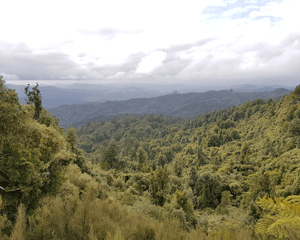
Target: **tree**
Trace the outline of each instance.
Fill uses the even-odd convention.
[[[223,184],[219,176],[208,173],[204,173],[200,175],[198,175],[194,185],[193,191],[195,196],[199,196],[198,201],[198,207],[200,208],[211,207],[215,208],[219,203],[221,199],[221,196],[223,188]],[[191,185],[191,180],[190,182],[190,187]]]
[[[141,147],[139,147],[136,153],[136,158],[138,162],[140,170],[143,166],[144,164],[145,166],[148,162],[148,155],[146,151]]]
[[[186,214],[186,218],[188,222],[190,222],[195,228],[196,222],[197,224],[197,219],[194,212],[194,207],[192,201],[188,198],[187,193],[186,191],[182,192],[178,190],[175,193],[176,201],[177,205],[176,208],[182,208],[183,210]]]
[[[149,188],[151,196],[153,202],[158,205],[163,206],[165,202],[167,197],[166,188],[169,181],[169,177],[170,173],[166,167],[161,167],[156,170],[156,171],[151,173],[151,176],[149,180],[150,183]]]
[[[196,167],[192,167],[190,173],[189,186],[193,189],[194,189],[198,176],[197,172],[195,168]]]
[[[30,83],[25,89],[25,94],[27,95],[28,99],[28,100],[25,99],[27,104],[33,104],[35,107],[35,111],[34,116],[33,118],[38,121],[42,110],[42,97],[38,88],[38,83],[36,83],[37,85],[31,89],[34,91],[29,91],[29,89]]]
[[[161,152],[160,151],[157,155],[156,153],[155,160],[155,164],[156,162],[158,166],[164,167],[167,162],[167,156]]]
[[[74,154],[75,152],[76,147],[76,143],[77,137],[76,130],[68,125],[68,127],[66,131],[66,139],[68,143],[69,143],[71,147],[71,150]]]
[[[102,166],[105,168],[109,168],[109,169],[113,168],[117,168],[118,167],[117,150],[117,146],[115,140],[113,140],[109,143],[108,147],[105,150],[103,154],[103,161]]]
[[[184,168],[184,160],[182,155],[177,155],[173,161],[173,168],[174,172],[177,177],[182,177],[182,173]]]
[[[200,148],[201,147],[197,147],[197,151],[196,164],[197,167],[203,166],[205,162],[205,158],[203,153]]]
[[[37,199],[46,194],[51,194],[56,192],[64,180],[63,170],[69,163],[75,159],[75,154],[71,153],[70,148],[63,133],[55,126],[42,124],[32,119],[33,107],[30,103],[26,107],[20,103],[16,94],[13,90],[7,89],[4,85],[4,81],[0,77],[0,185],[4,191],[2,195],[4,202],[9,198],[19,201],[21,198],[27,209],[31,208],[37,203]],[[5,208],[15,204],[12,200],[10,204],[6,204]],[[36,90],[37,97],[40,93]],[[10,214],[15,214],[10,211]]]
[[[297,85],[295,89],[294,90],[291,95],[296,98],[299,98],[300,96],[300,85]]]

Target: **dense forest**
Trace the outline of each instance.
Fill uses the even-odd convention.
[[[127,115],[122,117],[84,125],[76,129],[69,127],[65,129],[59,126],[59,120],[44,109],[41,104],[42,97],[37,86],[30,89],[26,87],[27,102],[26,106],[19,102],[17,94],[5,86],[5,82],[0,77],[0,239],[65,239],[102,240],[191,239],[300,239],[300,84],[294,91],[277,101],[258,99],[237,106],[200,115],[190,120],[153,114],[149,115]]]

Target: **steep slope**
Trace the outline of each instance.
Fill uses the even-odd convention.
[[[267,222],[268,206],[262,206],[267,211],[263,213],[256,203],[263,203],[259,199],[265,197],[284,199],[293,199],[300,194],[300,85],[292,93],[284,97],[279,101],[257,99],[238,106],[212,112],[204,115],[200,115],[192,120],[184,120],[180,118],[152,115],[129,116],[123,119],[89,124],[76,129],[79,137],[78,145],[85,150],[87,157],[95,164],[99,164],[102,169],[110,169],[115,171],[115,182],[111,185],[116,187],[121,186],[134,194],[148,196],[153,204],[161,207],[171,215],[176,213],[175,199],[189,198],[192,202],[194,211],[198,213],[198,221],[202,227],[213,228],[218,222],[215,214],[220,214],[227,221],[234,221],[237,226],[254,224],[260,219],[260,223],[272,224]],[[191,211],[185,204],[182,208],[186,215],[180,216],[186,220],[186,226],[190,226],[195,222]],[[274,234],[287,225],[288,221],[281,221],[282,215],[275,215],[278,223]],[[266,234],[267,228],[263,229],[258,225],[260,233]],[[138,209],[139,203],[134,201],[129,203]],[[229,219],[233,216],[230,211],[236,212],[235,219]],[[201,222],[204,217],[211,225]],[[207,213],[215,213],[208,217]]]

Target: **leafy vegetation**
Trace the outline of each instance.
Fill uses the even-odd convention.
[[[300,239],[299,217],[300,171],[299,129],[300,119],[300,86],[279,101],[258,99],[239,106],[216,111],[187,120],[177,117],[168,117],[160,115],[129,115],[122,118],[87,124],[77,129],[70,128],[64,129],[59,127],[57,118],[51,116],[45,109],[41,109],[39,117],[35,118],[36,106],[29,101],[26,106],[20,103],[14,91],[7,89],[2,78],[0,84],[0,225],[0,239],[201,239]],[[33,92],[33,96],[41,100],[38,90]]]
[[[259,200],[258,204],[262,207],[265,212],[265,214],[262,219],[259,220],[256,226],[257,231],[263,234],[267,233],[269,235],[274,236],[278,238],[283,238],[288,235],[288,231],[295,230],[300,230],[300,199],[299,195],[296,196],[290,196],[285,199],[281,201],[281,200],[275,197],[273,202],[273,199],[266,199],[266,196],[262,199]]]

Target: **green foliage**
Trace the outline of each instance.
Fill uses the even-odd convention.
[[[76,144],[77,136],[76,131],[75,129],[70,127],[70,125],[68,125],[68,127],[66,131],[66,139],[68,143],[69,143],[71,147],[71,151],[74,153],[76,148]]]
[[[29,83],[27,87],[25,87],[25,94],[26,94],[28,98],[26,101],[27,104],[34,104],[35,108],[35,111],[33,119],[39,121],[40,116],[42,109],[42,100],[41,102],[42,97],[38,88],[38,82],[36,86],[32,88],[32,91],[29,91],[29,88],[30,84]]]
[[[102,167],[108,169],[114,168],[118,168],[119,166],[117,148],[116,142],[113,139],[109,144],[107,148],[104,150],[103,155]]]
[[[214,208],[218,205],[221,200],[221,195],[224,187],[219,176],[217,175],[212,175],[208,173],[203,173],[205,174],[197,175],[198,176],[192,178],[196,179],[194,181],[194,186],[190,181],[190,186],[192,187],[194,195],[197,197],[196,206],[199,208],[203,208],[210,207]]]
[[[177,190],[175,193],[176,202],[177,204],[176,208],[180,209],[180,208],[184,211],[186,215],[186,219],[191,225],[195,227],[197,222],[197,220],[194,212],[194,208],[192,200],[188,198],[187,193],[186,191],[180,192],[182,191]]]
[[[26,107],[18,101],[18,97],[13,90],[7,89],[1,79],[0,83],[1,87],[0,97],[0,130],[0,186],[5,189],[3,195],[3,199],[6,203],[2,212],[8,211],[8,218],[13,220],[15,208],[14,202],[22,201],[28,209],[32,209],[37,203],[37,199],[46,194],[53,194],[58,190],[64,180],[63,172],[65,166],[75,159],[75,154],[71,153],[69,146],[64,135],[58,125],[56,119],[51,120],[51,116],[46,113],[44,109],[40,110],[40,95],[36,86],[33,92],[29,92],[29,102],[36,102],[35,111],[30,103]],[[41,119],[40,123],[32,118],[33,114],[35,119]]]
[[[272,197],[288,196],[300,191],[296,183],[300,151],[296,148],[300,142],[297,131],[300,110],[297,104],[298,100],[292,94],[277,102],[272,100],[266,101],[260,99],[227,109],[214,111],[208,114],[198,116],[190,120],[152,115],[122,116],[118,120],[95,123],[81,127],[77,131],[79,136],[77,145],[86,148],[86,157],[92,159],[95,163],[103,160],[98,156],[102,156],[113,139],[116,145],[118,162],[123,166],[116,169],[116,175],[123,173],[145,173],[144,178],[131,178],[129,182],[141,194],[149,189],[152,202],[161,206],[169,202],[176,190],[184,191],[191,190],[190,198],[194,205],[195,210],[209,208],[215,209],[222,204],[222,193],[226,192],[232,195],[230,201],[233,206],[241,206],[249,210],[249,220],[253,222],[260,218],[260,212],[256,205],[252,203],[266,194]],[[169,179],[163,187],[156,183],[158,170],[162,168],[169,169]],[[180,178],[180,184],[173,184],[172,179]],[[151,168],[155,171],[149,176],[145,174],[151,172]],[[286,171],[280,171],[281,167],[285,167]],[[148,156],[147,165],[143,163]],[[122,186],[123,192],[127,188]]]
[[[257,202],[259,206],[263,209],[264,213],[263,217],[258,222],[256,225],[256,231],[262,234],[274,236],[281,239],[289,237],[289,229],[298,230],[298,237],[300,237],[300,196],[290,196],[285,199],[281,200],[275,197],[274,200],[270,198],[267,199],[265,195],[264,197]]]
[[[294,96],[294,97],[299,99],[300,95],[300,85],[296,86],[296,87],[292,93],[291,95]]]
[[[149,187],[150,192],[153,203],[157,204],[158,205],[163,206],[167,198],[167,185],[169,182],[169,177],[170,173],[168,169],[165,167],[159,167],[155,172],[151,172],[151,176],[149,179],[150,184]]]
[[[141,147],[139,147],[136,153],[136,156],[138,164],[140,169],[144,166],[148,164],[148,155],[146,151]]]
[[[0,217],[0,235],[1,239],[8,239],[7,235],[4,233],[6,228],[7,229],[10,228],[10,222],[7,218],[7,215],[5,214],[1,214]],[[2,196],[0,194],[0,210],[2,210],[3,206]]]
[[[298,119],[293,119],[290,123],[288,128],[289,132],[293,135],[291,136],[299,136],[300,134],[300,120]]]

